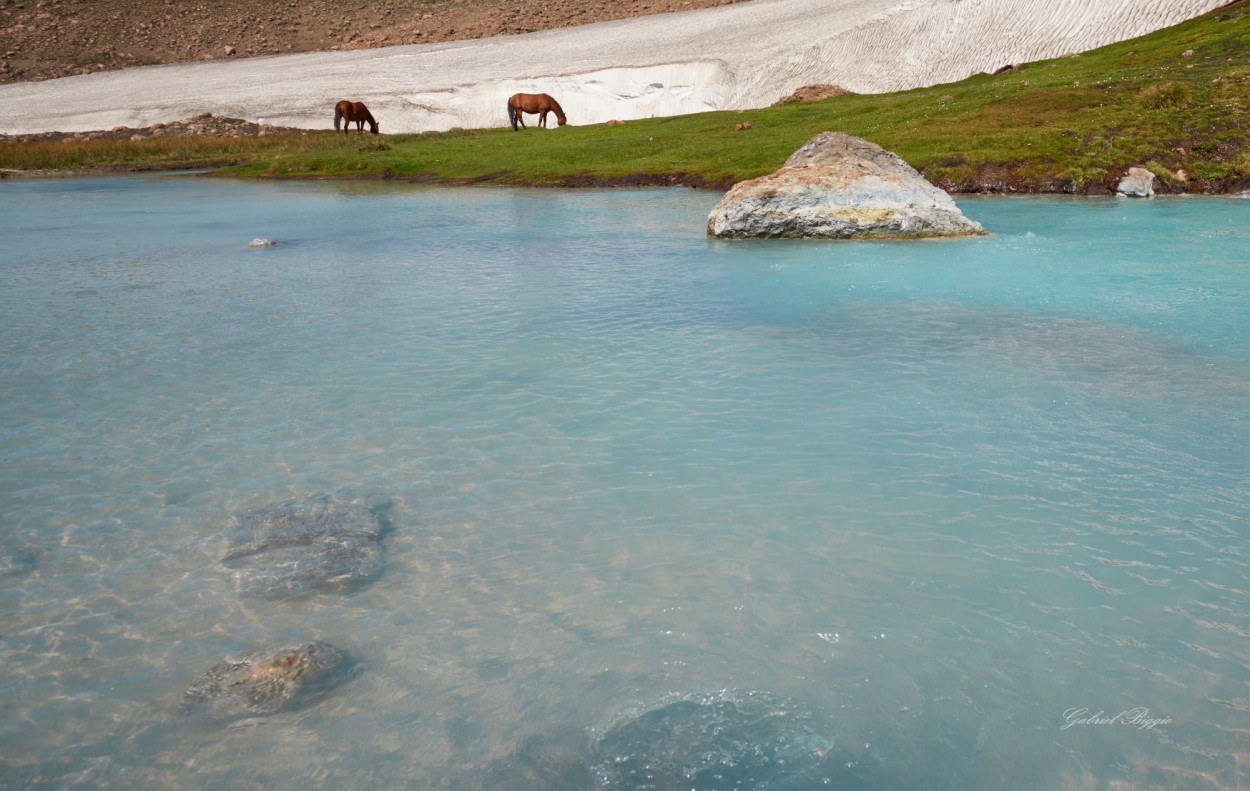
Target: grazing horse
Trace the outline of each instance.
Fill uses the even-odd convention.
[[[366,121],[370,124],[372,134],[379,134],[378,123],[363,103],[344,100],[337,103],[335,107],[334,124],[336,132],[340,129],[340,121],[343,121],[343,130],[346,135],[350,132],[350,122],[355,122],[359,133],[363,134],[363,126]]]
[[[547,94],[531,94],[519,93],[510,97],[507,104],[508,116],[514,131],[518,131],[518,122],[521,128],[526,126],[521,113],[539,114],[539,127],[545,127],[548,112],[554,112],[559,126],[563,126],[567,120],[566,116],[558,102]]]

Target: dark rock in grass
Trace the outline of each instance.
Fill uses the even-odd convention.
[[[195,712],[207,715],[247,715],[270,714],[286,709],[296,708],[314,701],[347,676],[350,664],[344,654],[332,645],[314,641],[275,650],[258,650],[231,657],[215,665],[191,682],[184,694],[182,712],[188,714]]]
[[[984,235],[983,227],[963,215],[949,195],[925,180],[919,173],[898,156],[866,140],[835,132],[825,132],[810,139],[773,174],[735,184],[711,210],[708,220],[708,235],[725,238],[906,238]]]
[[[594,744],[598,762],[593,771],[600,787],[614,791],[642,789],[696,789],[700,791],[746,791],[756,789],[775,791],[803,791],[823,787],[831,772],[833,738],[817,717],[795,702],[755,692],[688,697],[645,712],[612,727]]]
[[[342,500],[326,493],[233,515],[223,535],[228,548],[222,560],[243,593],[276,596],[292,596],[315,592],[342,591],[363,585],[380,573],[383,561],[381,544],[382,526],[377,515],[361,500]]]

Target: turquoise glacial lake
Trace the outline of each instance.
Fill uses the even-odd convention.
[[[993,233],[985,238],[925,242],[713,241],[703,228],[716,194],[693,191],[543,191],[331,183],[255,183],[170,175],[0,183],[0,785],[11,788],[698,789],[1226,789],[1250,785],[1250,200],[1235,197],[1120,200],[1037,198],[960,199],[961,209]],[[364,581],[284,596],[240,589],[221,540],[240,515],[319,496],[363,507],[379,524],[381,557]],[[183,710],[186,687],[223,660],[315,640],[335,647],[350,664],[329,683],[279,705],[205,717]]]

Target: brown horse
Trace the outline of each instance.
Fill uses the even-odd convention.
[[[343,130],[346,135],[350,132],[350,122],[355,122],[359,133],[363,134],[363,126],[366,121],[370,124],[372,134],[379,134],[379,128],[378,123],[363,103],[344,100],[337,103],[335,107],[334,124],[336,132],[340,129],[340,121],[343,121]]]
[[[514,131],[518,131],[518,122],[521,128],[526,126],[521,113],[539,114],[539,127],[545,127],[548,112],[554,112],[559,126],[563,126],[567,121],[566,116],[558,102],[547,94],[531,94],[519,93],[510,97],[507,104],[508,116]]]

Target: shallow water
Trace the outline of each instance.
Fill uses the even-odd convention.
[[[960,200],[963,210],[994,233],[986,239],[914,243],[716,242],[702,228],[716,194],[688,191],[567,192],[332,184],[264,184],[168,177],[0,183],[0,386],[0,779],[10,786],[572,788],[608,782],[599,743],[642,766],[621,739],[671,711],[726,711],[689,701],[782,700],[811,714],[803,738],[821,752],[822,788],[1235,788],[1250,781],[1250,229],[1250,199]],[[222,565],[222,535],[232,514],[321,493],[365,500],[385,523],[383,569],[367,586],[288,599],[241,594]],[[226,656],[316,640],[350,655],[353,675],[310,705],[219,725],[177,718],[185,686]],[[741,778],[761,755],[743,745]],[[729,723],[748,740],[755,721]]]

